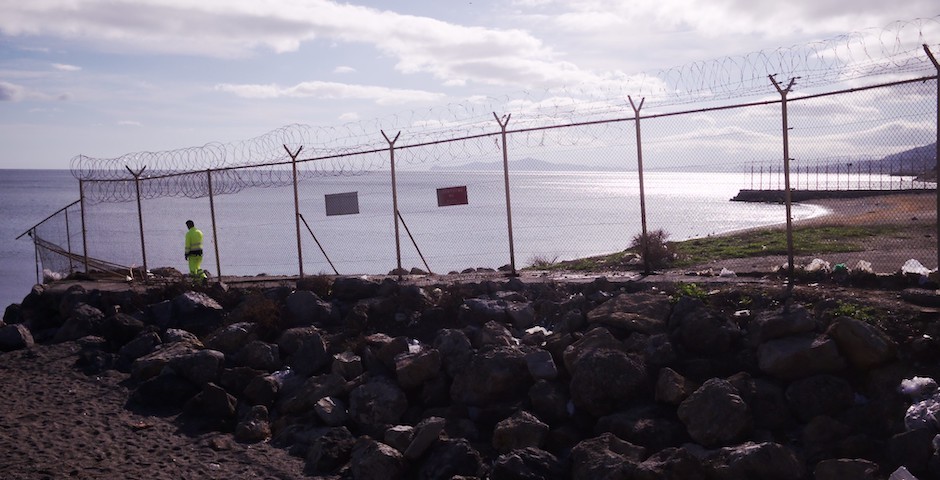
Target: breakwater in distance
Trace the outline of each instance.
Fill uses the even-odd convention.
[[[820,199],[846,199],[888,195],[907,194],[928,194],[937,193],[935,188],[917,188],[915,189],[895,189],[891,190],[879,189],[828,190],[791,190],[791,201],[798,202]],[[748,189],[741,189],[737,195],[729,200],[733,201],[763,203],[785,203],[785,190],[779,189],[764,189],[760,190]]]

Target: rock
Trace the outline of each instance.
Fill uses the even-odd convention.
[[[340,375],[347,380],[351,380],[357,377],[363,373],[363,365],[361,357],[349,351],[345,351],[333,356],[333,361],[331,367],[331,372]]]
[[[674,405],[678,405],[700,386],[687,379],[670,368],[667,367],[660,370],[655,389],[655,400]]]
[[[587,314],[587,322],[592,325],[601,325],[619,330],[625,333],[637,332],[647,334],[661,333],[666,331],[668,316],[671,309],[668,297],[652,294],[639,293],[637,294],[621,294],[591,310]]]
[[[470,362],[473,353],[471,343],[469,339],[464,332],[454,329],[441,329],[433,341],[432,346],[441,353],[443,366],[448,375],[453,378],[463,371]]]
[[[683,309],[677,306],[669,322],[673,332],[673,340],[687,351],[706,356],[718,356],[728,353],[734,344],[742,335],[741,330],[734,321],[711,311],[702,304],[696,301],[693,308]],[[685,299],[690,297],[681,297]]]
[[[340,277],[334,280],[332,289],[333,297],[340,300],[348,302],[352,302],[376,296],[379,289],[379,284],[374,281],[357,277]]]
[[[89,300],[89,296],[85,288],[81,285],[76,284],[69,287],[67,289],[60,299],[58,306],[58,314],[61,319],[66,319],[72,316],[74,309],[82,304],[86,304]]]
[[[170,359],[167,365],[183,377],[200,387],[210,383],[215,383],[219,381],[225,358],[221,352],[209,349],[202,349],[187,353],[183,353]]]
[[[460,307],[460,318],[463,323],[470,324],[483,325],[488,322],[493,321],[500,324],[506,324],[509,320],[507,309],[507,302],[503,300],[496,300],[480,298],[469,298],[464,300],[464,304]]]
[[[299,327],[289,328],[283,331],[277,339],[277,343],[282,354],[288,358],[294,354],[301,346],[303,342],[310,338],[320,338],[324,345],[324,351],[326,347],[322,339],[319,331],[316,327],[311,326],[307,327]]]
[[[312,332],[302,337],[298,348],[290,356],[287,362],[293,371],[299,375],[304,376],[309,376],[314,375],[324,370],[331,364],[332,358],[327,351],[327,346],[320,334],[316,332]]]
[[[327,426],[334,427],[342,426],[347,421],[348,417],[345,406],[341,399],[331,396],[327,396],[318,400],[314,407],[314,411],[317,415]]]
[[[493,465],[488,478],[492,480],[551,480],[564,478],[565,470],[562,463],[552,453],[533,447],[528,447],[511,451],[498,456]]]
[[[415,428],[407,425],[395,425],[386,430],[383,437],[383,442],[391,446],[400,452],[404,453],[411,443],[414,434]]]
[[[741,372],[728,378],[729,382],[736,388],[751,410],[755,428],[773,430],[783,428],[791,424],[794,420],[784,394],[784,390],[775,383],[762,378],[753,378],[746,373]]]
[[[888,440],[885,455],[890,465],[902,465],[915,475],[924,475],[928,470],[928,465],[933,452],[932,441],[937,432],[932,429],[917,429],[896,434]]]
[[[406,390],[413,389],[420,386],[425,382],[436,376],[440,373],[442,362],[442,358],[440,352],[432,348],[430,349],[422,349],[415,353],[406,353],[400,354],[395,357],[395,372],[399,385]]]
[[[897,345],[883,330],[862,321],[847,317],[838,317],[830,326],[827,333],[837,344],[841,353],[857,368],[864,370],[868,370],[888,362],[896,358]]]
[[[305,474],[326,474],[332,472],[346,464],[350,459],[356,439],[346,427],[335,427],[329,429],[315,440],[309,449],[305,457]]]
[[[144,331],[119,349],[119,355],[127,360],[132,361],[151,353],[162,343],[160,336],[155,332],[148,332]]]
[[[561,421],[569,417],[568,408],[568,404],[570,400],[566,385],[559,382],[552,382],[542,379],[536,381],[529,390],[528,395],[529,400],[536,415],[550,422]]]
[[[675,419],[675,414],[673,410],[649,405],[641,405],[625,411],[619,411],[598,419],[593,430],[595,434],[607,432],[613,433],[619,438],[652,451],[657,451],[680,445],[689,441],[685,426]]]
[[[833,373],[843,370],[846,366],[846,362],[840,354],[836,345],[832,340],[824,336],[817,337],[805,336],[790,336],[769,341],[761,345],[757,351],[759,367],[763,372],[773,375],[782,379],[795,379],[822,373]]]
[[[325,374],[305,379],[301,387],[290,393],[280,395],[276,405],[280,412],[286,414],[301,414],[312,409],[319,399],[329,396],[337,396],[346,392],[346,381],[341,376],[333,374]]]
[[[814,473],[815,480],[842,480],[846,479],[861,480],[875,480],[883,477],[878,475],[879,469],[877,464],[868,460],[859,459],[833,458],[824,460],[818,463],[815,468]]]
[[[564,365],[568,372],[574,372],[577,363],[585,353],[600,349],[624,350],[624,345],[618,340],[605,328],[597,327],[591,329],[575,342],[564,348],[562,357]]]
[[[278,371],[281,367],[281,362],[277,345],[264,342],[259,340],[255,340],[243,346],[232,358],[235,364],[258,370],[269,372]]]
[[[269,408],[273,406],[281,386],[280,382],[272,375],[254,375],[244,388],[242,392],[244,398],[251,406],[261,405]],[[260,372],[260,371],[243,367],[238,367],[253,372]]]
[[[204,293],[189,291],[175,297],[172,301],[173,313],[178,327],[198,335],[206,335],[221,325],[223,309],[220,304]]]
[[[23,324],[13,324],[0,327],[0,351],[7,352],[32,347],[34,344],[34,339],[29,329]]]
[[[492,346],[509,347],[519,345],[517,340],[503,323],[491,320],[485,323],[480,332],[480,346]]]
[[[138,336],[145,328],[145,324],[136,318],[123,313],[117,313],[106,318],[103,322],[99,330],[100,334],[108,341],[109,345],[113,350],[117,350]]]
[[[531,302],[509,302],[506,307],[506,312],[513,327],[519,330],[524,330],[536,325],[536,314]]]
[[[288,327],[323,326],[334,326],[340,324],[340,318],[339,311],[335,309],[332,304],[323,300],[312,291],[302,290],[298,290],[288,296],[285,302],[286,309],[288,313]]]
[[[762,312],[749,322],[747,329],[747,334],[750,344],[755,347],[767,341],[783,337],[810,333],[816,329],[816,323],[811,313],[800,305],[790,306],[788,311],[783,307],[773,311]]]
[[[161,344],[152,352],[136,359],[131,365],[131,378],[140,381],[146,380],[154,377],[160,374],[164,367],[168,366],[173,359],[193,354],[201,349],[201,344],[194,344],[189,341],[181,341],[177,342]]]
[[[202,390],[188,401],[184,408],[184,412],[190,415],[197,417],[203,421],[207,420],[215,424],[224,424],[224,422],[234,419],[236,411],[236,398],[217,385],[212,383],[208,383],[203,386]]]
[[[383,430],[388,425],[398,423],[401,417],[408,408],[408,401],[403,391],[394,383],[383,378],[378,377],[353,389],[349,397],[349,413],[352,419],[367,430],[379,428]]]
[[[836,416],[844,410],[852,406],[854,399],[854,391],[850,384],[842,378],[830,375],[816,375],[792,382],[786,390],[786,398],[792,409],[804,423],[819,415]]]
[[[100,331],[104,321],[104,315],[100,310],[85,303],[80,303],[72,309],[70,314],[65,322],[58,330],[52,339],[55,343],[79,339],[85,336],[96,334]]]
[[[692,439],[706,447],[728,445],[742,438],[751,430],[752,422],[749,408],[732,384],[725,380],[714,378],[707,381],[678,407],[678,418],[685,424]]]
[[[640,362],[621,351],[610,349],[595,349],[584,353],[579,357],[571,374],[570,391],[572,400],[576,408],[584,410],[595,417],[610,413],[638,395],[647,378],[645,368]]]
[[[550,352],[540,349],[526,354],[525,358],[530,375],[537,380],[547,379],[550,380],[558,377],[558,370]]]
[[[611,433],[605,433],[599,436],[581,441],[571,450],[570,459],[572,480],[584,480],[628,478],[627,473],[646,456],[646,449],[621,440]]]
[[[460,438],[456,439],[445,439],[437,443],[428,453],[427,457],[420,465],[418,469],[418,479],[423,480],[446,479],[452,479],[458,476],[475,477],[482,477],[484,464],[480,453],[474,449],[466,439]]]
[[[440,417],[430,417],[423,420],[414,428],[406,449],[403,453],[405,458],[412,461],[419,459],[439,438],[445,426],[445,420]]]
[[[497,423],[492,438],[492,445],[499,452],[504,453],[529,447],[541,448],[546,440],[549,432],[549,426],[528,412],[520,411],[508,418]]]
[[[258,339],[255,334],[255,324],[245,322],[241,322],[224,326],[210,334],[204,343],[207,347],[221,352],[227,355],[235,354],[247,344]]]
[[[405,470],[405,464],[402,454],[390,446],[367,437],[361,437],[354,445],[351,455],[351,462],[353,478],[357,480],[394,480],[402,478]]]
[[[473,355],[467,367],[456,374],[451,387],[451,398],[456,402],[466,405],[483,406],[519,397],[524,394],[532,383],[523,352],[514,347],[498,347]]]
[[[811,462],[839,456],[838,452],[840,443],[851,435],[851,428],[838,420],[827,416],[817,416],[808,422],[804,427],[800,438],[803,444],[804,456]]]
[[[751,478],[766,480],[788,480],[804,478],[805,472],[805,467],[794,452],[788,447],[775,443],[768,442],[762,443],[747,442],[740,445],[720,449],[715,457],[709,462],[711,473],[708,478],[713,478],[717,480],[735,480]]]
[[[257,405],[252,407],[244,417],[236,425],[234,436],[237,441],[248,443],[256,443],[264,441],[271,437],[271,431],[269,421],[269,414],[267,408],[261,405]]]
[[[181,376],[169,370],[149,379],[137,386],[131,396],[131,402],[150,407],[176,409],[180,408],[190,399],[201,391],[199,387]]]
[[[666,448],[652,455],[642,462],[636,465],[631,478],[638,480],[706,480],[707,476],[705,468],[700,460],[683,448]]]

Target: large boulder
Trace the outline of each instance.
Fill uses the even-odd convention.
[[[298,290],[288,296],[285,303],[288,314],[288,326],[293,327],[299,327],[316,325],[329,326],[338,325],[341,319],[339,311],[329,302],[325,301],[311,291],[305,290]]]
[[[496,458],[489,475],[489,480],[553,480],[565,477],[565,469],[562,462],[551,453],[534,447],[527,447],[502,454]]]
[[[816,375],[792,382],[786,389],[786,398],[791,408],[802,421],[806,422],[819,415],[837,416],[844,410],[852,406],[855,396],[852,386],[843,378],[831,375]]]
[[[273,372],[281,369],[282,365],[279,352],[277,345],[257,340],[250,342],[242,347],[233,357],[233,361],[238,365],[269,372]]]
[[[433,341],[432,346],[441,353],[443,366],[449,376],[454,377],[465,369],[469,363],[473,355],[472,345],[468,337],[463,331],[455,329],[441,329],[437,334]]]
[[[730,352],[735,343],[742,335],[741,331],[736,322],[707,308],[698,300],[686,300],[690,297],[682,297],[674,310],[669,323],[672,330],[674,341],[688,352],[708,356],[718,356]]]
[[[422,349],[413,353],[405,353],[397,355],[394,360],[396,377],[400,386],[406,390],[415,388],[420,386],[425,382],[439,375],[441,370],[442,360],[440,352],[433,348],[427,349]]]
[[[524,395],[532,383],[523,351],[513,347],[498,347],[473,355],[467,367],[456,374],[450,390],[452,400],[462,404],[474,406],[485,406],[495,402],[508,401]]]
[[[381,377],[377,377],[353,389],[349,396],[349,414],[365,431],[383,431],[386,426],[398,423],[408,407],[408,401],[405,394],[397,384]]]
[[[209,348],[220,351],[227,355],[235,354],[247,344],[258,339],[255,333],[256,328],[256,324],[247,322],[240,322],[224,326],[211,333],[206,339],[204,343]]]
[[[689,434],[698,444],[708,447],[728,445],[743,438],[752,429],[752,420],[749,408],[733,385],[726,380],[714,378],[707,381],[697,390],[679,405],[678,412],[679,419],[686,425]]]
[[[172,310],[175,317],[175,326],[198,335],[206,335],[220,326],[223,318],[224,308],[216,301],[204,293],[188,291],[172,299]]]
[[[757,350],[758,364],[761,371],[782,379],[790,380],[822,373],[833,373],[843,370],[847,365],[844,358],[840,355],[837,345],[829,338],[825,336],[788,336],[766,342],[760,345]]]
[[[99,332],[104,321],[105,316],[99,309],[84,303],[80,303],[69,311],[70,313],[65,322],[58,330],[53,338],[53,342],[61,342],[80,339],[85,336],[96,334]]]
[[[510,417],[498,423],[494,430],[492,441],[493,447],[498,451],[504,453],[519,449],[530,447],[542,448],[549,434],[549,426],[541,421],[533,415],[524,411],[519,411]]]
[[[484,466],[482,456],[466,439],[459,438],[455,439],[444,439],[437,443],[429,452],[418,468],[418,480],[448,479],[458,476],[473,477],[482,477]]]
[[[610,433],[605,433],[599,436],[581,441],[571,449],[570,459],[572,480],[584,480],[629,478],[626,474],[632,470],[632,466],[642,461],[646,454],[646,449],[622,440]]]
[[[804,478],[805,472],[804,464],[794,451],[787,447],[779,444],[770,442],[760,443],[747,442],[736,446],[722,448],[708,461],[710,473],[709,478],[720,480],[759,479],[766,480],[788,480]]]
[[[859,369],[868,370],[893,360],[896,356],[897,345],[884,331],[877,327],[862,321],[848,317],[838,317],[830,326],[827,333],[836,343],[842,353],[852,365]]]
[[[34,345],[34,339],[29,329],[23,324],[13,324],[0,327],[0,351],[7,352],[27,348]]]
[[[747,329],[748,341],[755,347],[767,341],[783,337],[813,332],[816,327],[816,323],[811,313],[800,305],[788,308],[782,307],[777,310],[762,312],[749,322]]]
[[[636,294],[621,294],[591,310],[587,314],[587,322],[592,325],[601,325],[627,333],[636,332],[647,334],[661,333],[666,331],[669,313],[671,308],[668,297],[661,295],[640,293]]]
[[[596,416],[604,415],[613,411],[638,396],[646,380],[646,370],[641,361],[619,350],[600,348],[585,352],[577,360],[571,373],[570,392],[574,406]]]
[[[402,454],[392,447],[365,436],[359,438],[354,445],[351,455],[351,467],[353,478],[360,480],[395,480],[403,477],[405,469],[405,463]]]

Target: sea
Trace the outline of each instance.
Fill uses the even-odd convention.
[[[621,251],[646,227],[649,232],[662,230],[669,240],[684,240],[786,222],[784,205],[735,202],[730,199],[754,180],[741,173],[715,172],[647,172],[643,178],[643,202],[637,172],[513,172],[507,183],[501,171],[398,171],[393,188],[389,171],[304,178],[296,189],[300,216],[294,214],[294,188],[289,185],[244,188],[214,184],[216,191],[234,192],[207,197],[163,186],[165,191],[137,201],[109,202],[107,198],[87,198],[82,229],[79,205],[72,206],[67,229],[60,210],[79,199],[79,183],[68,170],[0,170],[0,294],[0,306],[21,302],[33,284],[42,281],[44,267],[27,232],[51,215],[40,231],[63,231],[70,250],[128,267],[187,269],[183,254],[184,222],[191,218],[205,234],[204,267],[216,276],[292,275],[331,274],[353,275],[384,274],[397,267],[443,273],[473,268],[525,267],[542,261],[559,261]],[[818,206],[795,204],[791,212],[795,221],[823,214],[825,210]],[[440,190],[459,194],[441,203]],[[394,212],[396,203],[400,217],[396,227]]]

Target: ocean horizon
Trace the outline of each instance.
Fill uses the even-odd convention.
[[[350,176],[323,176],[299,182],[303,268],[305,274],[333,274],[333,265],[342,275],[385,274],[396,267],[399,250],[403,269],[415,267],[437,273],[476,268],[497,268],[514,261],[517,270],[541,260],[565,260],[622,251],[642,229],[637,172],[511,171],[510,198],[514,258],[510,255],[509,224],[503,173],[490,171],[404,171],[397,174],[398,209],[402,217],[396,242],[389,171]],[[147,268],[170,267],[186,271],[182,248],[185,220],[193,219],[206,238],[203,268],[224,276],[297,275],[299,270],[293,187],[248,188],[237,193],[194,199],[173,196],[142,200]],[[670,240],[678,241],[786,222],[784,205],[730,202],[740,189],[748,187],[748,177],[740,172],[654,172],[643,175],[648,231],[664,230]],[[2,236],[7,239],[0,251],[0,303],[19,303],[37,281],[36,253],[29,237],[15,238],[46,217],[78,199],[78,181],[66,170],[0,170],[0,203],[3,207]],[[89,256],[133,267],[144,265],[136,202],[102,203],[87,201],[86,228]],[[357,199],[356,213],[341,215],[328,214],[326,202],[337,195]],[[438,205],[437,190],[465,186],[466,204]],[[72,251],[82,253],[80,220],[71,215],[69,235]],[[792,211],[795,221],[825,213],[824,208],[796,204]],[[65,232],[63,221],[54,217],[49,223]]]

